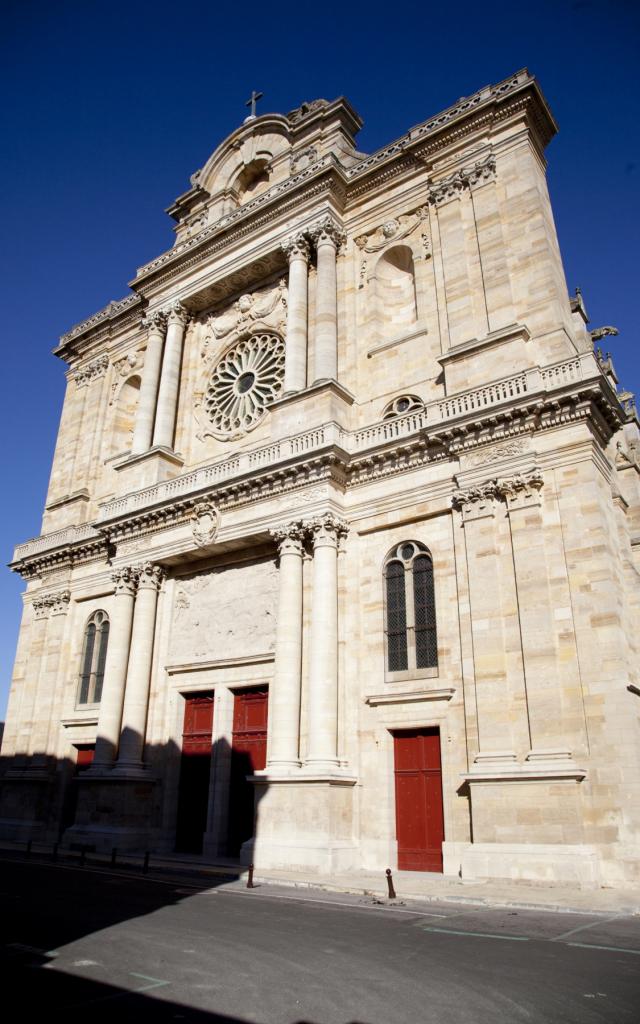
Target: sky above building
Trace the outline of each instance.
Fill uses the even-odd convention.
[[[559,0],[526,4],[459,1],[454,5],[299,3],[224,5],[196,0],[183,5],[157,0],[3,0],[0,54],[3,222],[2,324],[3,332],[3,500],[0,506],[0,552],[6,564],[16,543],[38,535],[64,391],[64,365],[50,354],[60,334],[110,301],[124,296],[137,267],[172,246],[172,222],[163,211],[189,184],[189,177],[247,114],[244,103],[253,89],[264,92],[257,113],[285,112],[312,98],[345,95],[365,120],[357,146],[370,153],[465,96],[526,66],[537,76],[561,130],[547,151],[549,185],[570,293],[580,286],[593,327],[615,324],[620,336],[606,339],[622,385],[633,391],[640,385],[636,332],[638,282],[640,149],[638,131],[640,5],[634,0]],[[0,573],[0,722],[4,716],[21,610],[22,580],[5,570]]]

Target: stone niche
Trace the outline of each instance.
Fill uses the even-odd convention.
[[[179,577],[176,581],[169,659],[174,664],[227,659],[265,653],[274,650],[277,601],[278,572],[275,560],[268,558],[245,563],[218,566]]]

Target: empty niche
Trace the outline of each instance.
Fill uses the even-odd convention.
[[[374,280],[376,316],[383,336],[392,336],[413,325],[417,320],[415,279],[413,253],[407,245],[399,245],[391,248],[381,255],[376,266]]]
[[[117,398],[112,436],[112,454],[116,455],[131,449],[136,413],[139,397],[141,380],[139,376],[133,375],[122,385]]]

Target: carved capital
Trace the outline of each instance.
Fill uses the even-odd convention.
[[[185,328],[191,316],[188,311],[178,299],[172,301],[166,309],[167,321],[167,325],[179,324]]]
[[[294,554],[302,557],[304,550],[304,544],[306,533],[305,525],[300,521],[295,521],[274,529],[271,532],[271,536],[276,540],[278,547],[278,552],[280,557],[286,554]]]
[[[432,185],[429,190],[429,201],[438,206],[452,198],[458,197],[464,189],[473,187],[495,178],[496,164],[494,155],[490,155],[484,159],[470,166],[461,168],[442,180]]]
[[[112,574],[112,579],[116,596],[134,596],[137,588],[138,577],[136,567],[126,566],[116,570]]]
[[[146,314],[142,321],[142,325],[147,329],[149,333],[164,334],[166,329],[167,313],[165,310],[156,310]]]
[[[324,244],[331,244],[338,251],[346,239],[346,235],[342,228],[338,225],[332,217],[326,216],[311,227],[309,234],[315,244],[316,248]]]
[[[144,589],[159,590],[166,576],[166,572],[163,567],[150,561],[147,561],[135,567],[135,571],[138,590]]]
[[[308,239],[302,232],[283,243],[281,248],[290,263],[295,259],[303,259],[308,262],[310,252],[310,248]]]
[[[52,604],[50,595],[42,594],[33,599],[32,605],[34,612],[34,616],[36,620],[41,620],[47,618]]]
[[[55,615],[66,614],[71,598],[70,590],[61,591],[38,595],[33,601],[33,606],[36,619],[42,619],[47,618],[50,612]]]
[[[109,359],[107,354],[105,353],[84,366],[74,374],[74,379],[78,387],[89,385],[93,381],[101,377],[105,374],[109,364]]]
[[[508,478],[499,478],[496,482],[496,492],[506,500],[508,510],[512,511],[541,505],[540,491],[544,483],[543,474],[538,468],[528,473],[518,474]]]
[[[458,489],[453,492],[452,499],[452,505],[461,512],[464,522],[495,515],[495,500],[497,496],[496,480],[490,480],[480,484],[464,489]]]
[[[306,526],[311,536],[314,549],[321,546],[328,546],[337,547],[342,538],[346,536],[348,529],[346,522],[331,513],[326,513],[307,521]]]

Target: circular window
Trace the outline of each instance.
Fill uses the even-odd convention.
[[[401,546],[401,556],[403,560],[408,560],[412,558],[415,549],[413,544],[406,544]]]
[[[230,439],[252,430],[262,418],[268,405],[278,396],[282,389],[284,376],[285,344],[283,340],[276,335],[263,333],[251,336],[239,342],[221,359],[214,369],[205,395],[205,407],[213,428],[214,436]]]

